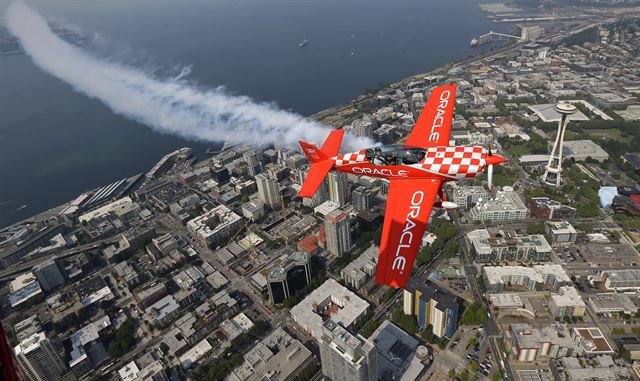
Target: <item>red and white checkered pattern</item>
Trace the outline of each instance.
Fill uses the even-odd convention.
[[[365,150],[355,152],[338,155],[335,158],[336,162],[335,163],[336,166],[350,165],[359,163],[368,162],[365,155]]]
[[[473,177],[485,167],[485,161],[486,149],[479,146],[449,146],[447,147],[436,147],[428,148],[424,160],[420,163],[412,166],[434,173],[438,173],[451,178],[460,178]]]

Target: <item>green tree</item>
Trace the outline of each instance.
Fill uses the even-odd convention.
[[[475,302],[468,306],[464,312],[461,320],[462,324],[467,325],[481,325],[485,323],[488,318],[484,309],[480,303]]]
[[[456,241],[455,240],[451,240],[446,243],[443,253],[443,254],[446,258],[450,258],[454,256],[457,253],[458,249],[458,245]]]
[[[624,327],[616,327],[612,329],[612,335],[617,336],[621,336],[626,334],[626,331]]]
[[[451,380],[452,379],[455,377],[456,373],[454,369],[450,369],[448,372],[448,376]]]
[[[122,323],[120,327],[116,330],[114,339],[109,343],[108,348],[108,352],[111,357],[121,357],[132,349],[135,343],[135,324],[132,319],[128,319]]]

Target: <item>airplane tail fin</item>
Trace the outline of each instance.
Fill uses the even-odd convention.
[[[303,185],[298,195],[301,197],[312,197],[320,186],[322,182],[335,163],[331,158],[338,154],[344,133],[344,130],[333,130],[320,149],[314,145],[303,141],[299,141],[301,148],[311,163],[311,166]]]

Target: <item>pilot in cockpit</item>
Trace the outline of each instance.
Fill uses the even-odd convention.
[[[382,151],[380,147],[375,147],[374,151],[374,155],[373,164],[376,166],[381,166],[388,165],[388,164],[387,160],[383,157]]]

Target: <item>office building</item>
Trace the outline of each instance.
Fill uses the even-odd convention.
[[[358,186],[352,193],[352,201],[355,211],[369,210],[373,203],[373,192],[370,190],[362,186]]]
[[[56,261],[52,259],[46,261],[37,265],[33,269],[33,273],[36,277],[42,289],[47,292],[65,283],[65,279],[63,274]]]
[[[352,245],[351,242],[351,237],[349,219],[348,215],[340,210],[336,209],[325,216],[325,223],[327,243],[327,249],[334,255],[339,256],[350,250]]]
[[[503,191],[498,191],[495,197],[480,201],[475,206],[470,209],[470,219],[476,221],[490,221],[494,222],[509,221],[516,221],[525,220],[527,215],[527,209],[520,196],[509,187],[503,187]]]
[[[404,291],[403,308],[404,315],[416,316],[419,328],[423,329],[429,325],[432,326],[433,334],[438,337],[452,337],[456,331],[459,307],[459,302],[457,297],[449,292],[423,280],[411,278],[408,283]]]
[[[603,290],[613,291],[634,290],[640,290],[640,270],[632,269],[626,270],[606,270],[601,273],[601,279]]]
[[[487,228],[470,231],[465,237],[465,243],[474,256],[476,261],[484,263],[507,260],[512,261],[549,261],[552,249],[543,235],[520,235],[512,230],[505,230],[498,228]]]
[[[17,277],[9,283],[9,292],[8,299],[10,304],[13,309],[30,305],[42,299],[42,290],[34,274],[29,272],[30,273],[25,273]]]
[[[247,166],[247,171],[249,176],[254,177],[258,174],[262,172],[262,166],[260,158],[259,153],[252,149],[243,152],[243,158]]]
[[[66,370],[65,365],[60,357],[51,341],[47,338],[44,332],[39,332],[21,341],[14,349],[17,361],[21,366],[24,373],[29,379],[36,381],[55,381],[59,380]]]
[[[270,301],[274,304],[279,304],[301,291],[311,281],[311,270],[309,262],[309,255],[304,252],[295,252],[290,254],[286,254],[276,260],[275,264],[267,270],[266,276]]]
[[[303,205],[305,206],[314,208],[320,205],[329,200],[329,186],[328,177],[325,177],[318,188],[314,194],[312,198],[303,198],[302,201]],[[296,176],[296,182],[301,185],[303,184],[309,171],[309,167],[295,170]]]
[[[349,201],[350,196],[350,192],[347,173],[338,172],[330,172],[327,176],[328,183],[329,187],[329,200],[332,201],[342,207]]]
[[[371,119],[370,115],[365,115],[360,119],[358,119],[352,122],[350,129],[352,133],[358,136],[369,138],[373,138],[373,131],[376,126],[375,121]]]
[[[322,368],[322,372],[326,380],[337,381],[378,381],[376,350],[372,342],[360,335],[356,336],[349,332],[342,326],[329,318],[323,325],[323,334],[319,341],[320,353]]]
[[[274,178],[264,173],[260,173],[255,178],[256,182],[258,191],[258,197],[263,203],[267,205],[272,209],[276,209],[280,207],[281,199],[281,195],[277,179]]]

